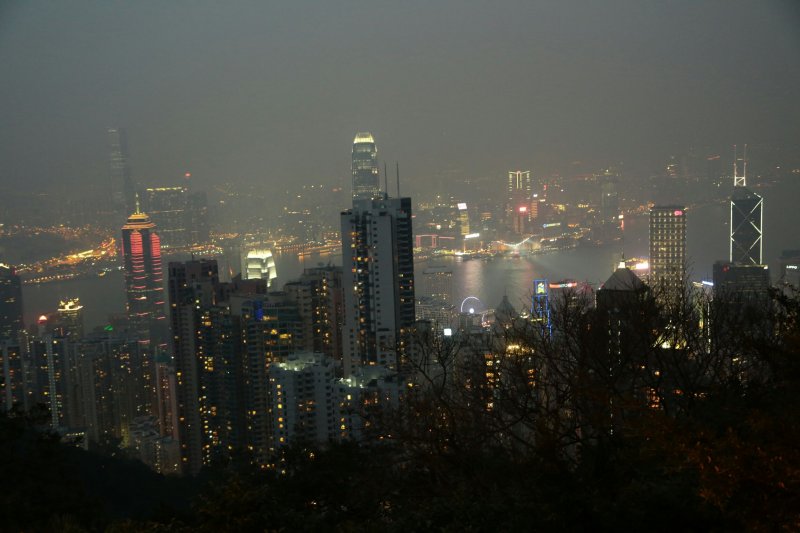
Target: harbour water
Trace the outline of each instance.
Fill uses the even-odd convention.
[[[435,259],[436,264],[447,264],[453,268],[453,304],[458,305],[468,296],[475,296],[487,307],[496,307],[505,293],[516,307],[526,306],[534,279],[545,278],[553,281],[567,278],[588,282],[597,287],[609,276],[624,253],[626,257],[648,257],[648,217],[626,219],[623,241],[600,247],[584,247],[547,254],[485,260]],[[105,323],[108,314],[125,312],[124,273],[116,271],[102,277],[37,285],[26,285],[23,289],[26,324],[30,324],[41,314],[55,311],[60,299],[78,296],[83,304],[86,328],[91,328]],[[693,280],[710,279],[713,262],[728,257],[728,204],[720,202],[687,210],[687,251],[690,275]],[[771,266],[773,279],[777,278],[776,261],[783,249],[800,249],[800,238],[795,230],[800,224],[800,211],[795,207],[800,195],[800,180],[793,180],[768,188],[756,190],[765,197],[764,220],[764,256]],[[300,257],[294,253],[276,256],[278,276],[277,287],[298,277],[305,268],[328,264],[341,264],[341,256],[323,255]],[[418,273],[431,262],[420,262],[417,266]]]
[[[124,273],[115,269],[102,277],[95,276],[73,280],[23,286],[23,306],[25,325],[34,324],[40,315],[55,312],[60,301],[76,297],[80,298],[83,308],[85,329],[89,330],[95,327],[105,325],[110,314],[124,313],[126,308]],[[275,256],[278,277],[275,281],[275,287],[280,288],[285,283],[298,278],[305,268],[309,268],[330,263],[340,265],[342,257],[323,254],[315,254],[302,257],[294,253]],[[179,258],[167,258],[167,260],[188,260],[188,256]]]

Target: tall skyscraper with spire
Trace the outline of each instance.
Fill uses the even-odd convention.
[[[734,147],[734,188],[730,201],[730,217],[729,262],[734,264],[751,265],[763,265],[763,198],[746,187],[746,144],[743,156],[740,160]],[[741,165],[741,175],[739,170]]]
[[[747,157],[745,145],[741,158],[734,145],[733,190],[730,200],[730,217],[729,256],[728,261],[717,261],[713,267],[713,277],[715,300],[722,304],[737,306],[756,304],[757,308],[761,308],[769,301],[770,273],[768,267],[763,264],[763,236],[762,232],[763,214],[763,198],[747,188],[746,175]]]
[[[127,310],[130,323],[142,340],[150,340],[152,332],[159,322],[165,323],[164,296],[160,238],[155,231],[156,227],[147,214],[140,211],[138,198],[134,198],[135,212],[129,216],[122,230],[122,243],[127,299]]]
[[[368,200],[380,198],[379,172],[377,158],[377,149],[373,136],[368,132],[358,132],[354,139],[352,151],[352,194],[353,200]]]

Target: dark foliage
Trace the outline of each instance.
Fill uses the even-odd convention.
[[[29,417],[2,417],[2,474],[16,490],[3,493],[3,526],[12,530],[77,529],[124,531],[433,531],[621,531],[792,531],[800,529],[800,307],[797,298],[775,295],[768,311],[758,314],[761,327],[737,328],[726,324],[728,308],[711,308],[717,337],[710,343],[707,329],[697,328],[697,305],[665,311],[646,298],[625,302],[624,322],[635,326],[620,330],[619,316],[572,304],[556,310],[552,336],[528,324],[510,324],[493,335],[460,343],[421,338],[420,386],[411,391],[399,410],[375,413],[376,438],[361,445],[345,443],[318,450],[300,447],[287,450],[276,471],[255,471],[233,465],[186,482],[158,477],[131,463],[92,455],[59,444],[52,436],[32,431]],[[486,354],[491,354],[494,381],[486,381]],[[189,511],[180,503],[199,490]]]
[[[159,476],[137,461],[101,455],[61,443],[57,435],[40,431],[41,423],[47,416],[46,412],[21,413],[16,411],[0,417],[0,475],[7,485],[0,498],[0,521],[3,529],[12,531],[103,530],[114,521],[126,518],[163,520],[178,515],[187,508],[193,492],[192,485],[185,480]]]

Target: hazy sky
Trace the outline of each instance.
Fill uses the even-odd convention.
[[[58,183],[100,186],[107,178],[107,126],[127,127],[134,177],[145,183],[168,183],[190,169],[202,185],[222,180],[273,183],[349,183],[349,151],[353,135],[362,129],[374,132],[382,159],[399,160],[404,177],[418,183],[447,171],[467,176],[499,175],[507,169],[521,167],[544,173],[575,159],[649,162],[692,144],[725,146],[734,143],[796,142],[800,137],[800,1],[590,1],[572,2],[432,0],[279,2],[159,1],[51,2],[0,0],[0,182],[4,188]]]

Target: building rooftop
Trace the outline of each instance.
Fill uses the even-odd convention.
[[[123,227],[123,229],[136,229],[155,228],[155,225],[147,214],[140,212],[136,212],[129,216],[126,223]]]
[[[365,143],[370,143],[374,144],[375,142],[373,136],[368,132],[360,132],[356,134],[354,140],[354,144]]]
[[[633,271],[628,268],[620,267],[613,273],[603,285],[600,290],[627,291],[637,291],[645,288],[645,284],[639,279]]]

